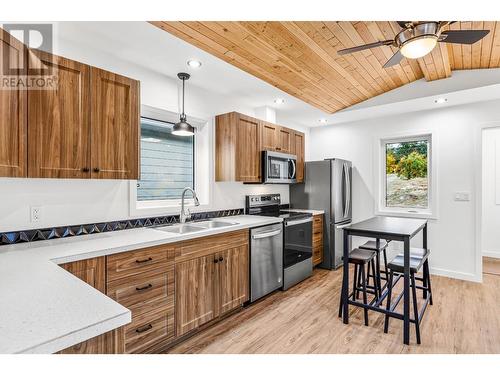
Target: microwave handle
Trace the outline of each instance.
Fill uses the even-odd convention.
[[[291,159],[289,160],[292,165],[293,169],[293,171],[290,177],[292,179],[294,179],[296,176],[296,167],[295,160]]]

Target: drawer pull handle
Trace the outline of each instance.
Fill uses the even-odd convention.
[[[222,262],[224,258],[223,257],[219,257],[219,262]]]
[[[152,261],[153,259],[154,258],[150,257],[149,258],[141,260],[136,260],[136,263],[140,264]]]
[[[148,285],[141,287],[136,287],[136,291],[141,291],[146,290],[150,288],[152,288],[152,284],[148,284]]]
[[[214,259],[214,263],[218,263],[218,259]]]
[[[150,324],[147,325],[142,327],[141,327],[137,329],[136,330],[137,333],[143,333],[151,329],[152,329],[153,326]]]

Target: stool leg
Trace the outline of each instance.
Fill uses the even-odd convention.
[[[358,264],[357,273],[357,278],[355,279],[357,283],[356,292],[356,298],[359,299],[359,295],[361,288],[360,290],[361,280],[361,276],[360,267]]]
[[[424,270],[426,271],[427,279],[427,287],[429,295],[429,301],[430,305],[433,305],[432,293],[431,284],[431,279],[430,277],[429,264],[427,259],[424,264]]]
[[[378,295],[381,296],[382,292],[381,283],[380,264],[380,252],[377,252],[376,261],[376,275],[378,287]]]
[[[379,263],[374,259],[371,262],[370,261],[374,276],[373,278],[374,280],[375,292],[375,297],[377,301],[381,294],[380,273],[377,271],[379,270],[378,267]],[[377,263],[377,267],[376,269],[376,265]]]
[[[422,294],[424,299],[426,299],[428,294],[427,291],[428,285],[427,281],[428,279],[427,272],[427,268],[425,265],[425,264],[427,261],[427,259],[424,263],[423,270],[423,275],[422,279],[423,279],[422,283],[423,285]]]
[[[393,274],[392,270],[391,270],[388,277],[387,285],[388,289],[387,300],[386,310],[391,311],[391,302],[392,292],[393,284],[392,286],[393,280]],[[384,327],[384,333],[388,333],[389,321],[389,315],[386,314],[385,318]]]
[[[361,274],[362,282],[363,298],[363,302],[366,306],[367,302],[367,295],[366,282],[367,282],[366,278],[365,269],[364,265],[361,265]],[[366,308],[364,308],[364,314],[365,326],[368,326],[368,309]],[[369,265],[366,266],[369,267]]]
[[[387,258],[386,249],[385,247],[383,251],[384,263],[384,271],[386,279],[387,281],[388,277],[388,273],[387,264],[388,266]]]
[[[340,297],[339,310],[338,317],[340,318],[342,317],[343,305],[342,291],[343,289],[344,283],[342,283],[342,288],[340,292]]]
[[[353,287],[353,300],[356,300],[356,298],[359,298],[357,284],[359,284],[358,281],[358,265],[356,264],[354,264],[354,268]]]
[[[416,284],[415,275],[412,271],[410,274],[411,280],[412,286],[411,284],[413,301],[414,314],[415,324],[416,334],[417,344],[421,344],[420,331],[419,323],[418,310],[417,297],[416,288]]]

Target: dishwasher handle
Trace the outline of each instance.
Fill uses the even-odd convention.
[[[256,240],[257,239],[261,239],[275,236],[281,233],[282,233],[282,229],[277,229],[279,230],[270,231],[252,235],[252,239]]]

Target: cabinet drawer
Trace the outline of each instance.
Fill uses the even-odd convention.
[[[126,277],[132,276],[152,270],[157,269],[162,269],[175,259],[175,247],[171,245],[162,245],[153,247],[107,256],[107,277],[108,281],[111,281]]]
[[[125,347],[126,353],[137,353],[158,341],[164,341],[169,338],[174,338],[174,309],[165,309],[151,314],[145,314],[132,320],[130,324],[126,326],[125,333]]]
[[[154,271],[118,280],[107,284],[108,296],[131,310],[133,319],[139,315],[161,308],[174,307],[174,284],[175,282],[174,265],[166,267],[166,271]]]
[[[245,230],[230,232],[218,235],[209,236],[195,239],[183,242],[177,247],[175,258],[176,262],[181,262],[204,256],[213,254],[225,248],[235,248],[241,246],[247,245],[249,241],[249,232],[246,228]]]

